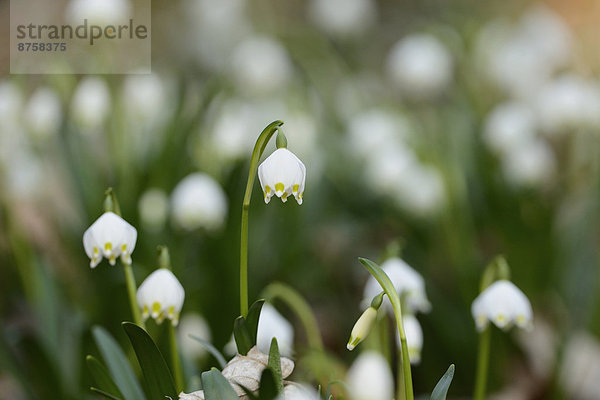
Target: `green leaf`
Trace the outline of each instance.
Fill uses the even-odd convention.
[[[111,376],[114,382],[122,394],[125,400],[146,400],[145,396],[127,359],[115,340],[108,332],[101,327],[97,326],[91,329],[97,345],[106,363]]]
[[[451,364],[446,372],[439,381],[435,387],[433,391],[431,396],[431,400],[446,400],[448,390],[453,378],[455,369],[455,365]]]
[[[91,391],[100,395],[108,399],[113,400],[121,400],[121,399],[110,394],[100,389],[94,387],[90,387],[90,391]]]
[[[234,336],[238,351],[238,353],[245,356],[254,345],[245,319],[240,315],[234,322]]]
[[[137,325],[130,322],[123,322],[122,325],[132,344],[144,376],[147,392],[152,400],[164,400],[166,395],[172,398],[178,398],[177,393],[171,373],[162,355],[154,342],[147,332]]]
[[[247,328],[251,336],[252,340],[252,348],[257,342],[257,337],[258,325],[261,311],[265,301],[264,299],[259,299],[250,306],[246,319]]]
[[[271,342],[268,363],[268,367],[272,370],[273,376],[275,382],[277,394],[283,392],[283,381],[281,367],[280,355],[277,340],[274,336]]]
[[[225,359],[219,350],[216,349],[211,343],[196,336],[191,334],[187,335],[194,340],[198,341],[201,344],[207,349],[219,363],[220,367],[223,368],[225,367],[227,363]]]
[[[278,396],[279,392],[278,388],[277,379],[273,370],[269,367],[264,369],[261,375],[259,395],[259,400],[273,400]]]
[[[222,375],[220,371],[215,368],[213,368],[209,371],[202,373],[202,385],[204,390],[205,400],[240,400],[228,380]]]
[[[110,376],[108,372],[101,362],[94,357],[89,354],[86,358],[86,363],[91,374],[94,382],[98,389],[116,398],[122,399],[123,397],[118,388]]]

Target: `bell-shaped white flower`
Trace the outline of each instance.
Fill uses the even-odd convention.
[[[138,288],[137,295],[137,302],[142,312],[142,316],[145,320],[150,316],[160,324],[166,318],[170,319],[173,325],[177,325],[179,320],[179,315],[184,302],[185,292],[182,286],[173,273],[169,270],[165,268],[159,268],[147,277]]]
[[[210,327],[205,319],[200,314],[194,313],[187,313],[182,316],[177,332],[178,338],[183,354],[188,358],[193,360],[204,358],[207,353],[206,347],[200,342],[193,337],[196,337],[202,339],[210,343],[212,339]]]
[[[384,272],[388,275],[400,297],[405,299],[407,310],[412,313],[417,312],[428,312],[431,307],[425,292],[425,283],[422,276],[405,262],[399,258],[390,258],[381,265]],[[367,282],[364,291],[363,299],[363,304],[368,305],[371,299],[383,290],[375,278],[371,276]],[[393,311],[387,295],[384,299],[384,303],[388,310]]]
[[[531,305],[525,294],[511,282],[507,280],[498,280],[492,284],[487,288],[473,301],[471,309],[478,330],[481,331],[485,329],[490,321],[500,328],[506,330],[515,325],[526,329],[530,329],[532,325],[532,318],[533,314]]]
[[[415,316],[411,314],[403,315],[403,325],[407,342],[410,363],[417,366],[421,360],[421,352],[423,345],[423,332],[420,324]],[[399,334],[398,332],[396,335],[396,340],[398,348],[401,346]]]
[[[90,259],[90,267],[94,268],[100,263],[103,258],[108,259],[110,264],[114,265],[119,255],[123,263],[127,264],[131,264],[131,255],[135,247],[137,236],[137,230],[125,220],[113,212],[104,212],[85,232],[83,238],[83,242],[86,253]]]
[[[269,353],[272,338],[276,338],[280,352],[283,356],[291,356],[293,352],[294,332],[293,326],[269,303],[265,303],[262,308],[259,319],[257,334],[257,346],[260,351],[266,354]]]
[[[263,190],[265,203],[269,203],[271,198],[274,194],[281,198],[282,202],[286,202],[289,196],[293,195],[298,204],[302,204],[305,185],[306,173],[306,169],[303,163],[290,151],[285,148],[280,148],[275,151],[259,165],[258,172],[259,179]]]
[[[394,383],[392,373],[386,359],[379,353],[372,351],[365,351],[359,355],[350,368],[346,376],[346,380],[352,400],[388,400],[393,398]]]

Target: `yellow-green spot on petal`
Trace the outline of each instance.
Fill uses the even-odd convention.
[[[95,246],[93,248],[93,253],[96,257],[99,253],[99,248]]]
[[[160,313],[162,307],[161,306],[159,302],[154,302],[152,305],[152,312],[153,316],[154,316]]]
[[[265,189],[266,194],[270,194],[271,192],[271,188],[267,185],[266,184]]]
[[[105,252],[109,253],[112,252],[112,243],[108,242],[106,243],[105,244]]]
[[[149,310],[148,305],[144,305],[143,308],[143,309],[142,313],[145,318],[149,315]]]
[[[125,245],[124,243],[121,248],[122,253],[126,253],[127,247],[126,243]]]
[[[168,309],[168,317],[172,320],[175,315],[175,308],[174,306],[170,306]]]
[[[296,185],[293,185],[292,189],[293,193],[297,193],[299,190],[299,184],[294,184]]]
[[[278,192],[283,192],[285,189],[285,187],[283,183],[279,183],[275,184],[275,191]]]
[[[282,200],[285,201],[287,200],[288,195],[289,194],[285,193],[282,195]]]

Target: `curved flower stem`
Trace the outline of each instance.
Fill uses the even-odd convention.
[[[170,350],[172,362],[173,373],[175,382],[176,390],[179,392],[184,390],[184,381],[182,371],[182,366],[178,348],[176,330],[172,323],[169,322],[169,338]]]
[[[479,341],[478,356],[475,384],[474,393],[474,400],[484,400],[485,396],[487,379],[488,372],[490,348],[491,334],[491,329],[489,325],[480,335]]]
[[[123,265],[125,276],[128,295],[133,318],[135,323],[139,326],[145,329],[145,325],[141,316],[139,308],[137,304],[136,295],[137,288],[133,272],[131,263],[123,263]]]
[[[317,321],[310,307],[304,298],[295,290],[289,286],[280,282],[276,282],[268,285],[262,292],[262,296],[269,300],[277,298],[287,304],[296,314],[299,318],[306,334],[309,347],[314,350],[323,351],[323,344],[319,330]]]
[[[240,260],[240,308],[242,317],[246,317],[248,310],[248,277],[247,273],[248,257],[248,219],[249,209],[253,186],[257,172],[260,158],[268,142],[279,126],[283,125],[282,121],[277,120],[271,123],[262,131],[257,140],[252,153],[249,174],[245,194],[243,201],[241,225]]]

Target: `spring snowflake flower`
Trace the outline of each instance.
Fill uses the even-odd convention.
[[[259,319],[257,334],[257,346],[260,351],[266,354],[269,353],[271,342],[274,337],[277,339],[280,353],[285,356],[291,356],[293,352],[294,331],[292,326],[272,305],[265,303],[262,308]]]
[[[487,326],[490,320],[501,329],[508,330],[513,324],[525,329],[530,329],[532,325],[532,308],[530,303],[526,296],[511,282],[507,280],[498,280],[492,284],[487,288],[473,301],[471,311],[479,331],[483,331]]]
[[[377,317],[377,309],[371,306],[366,309],[357,321],[354,326],[351,332],[350,338],[347,344],[347,349],[351,351],[361,342],[367,337]]]
[[[187,230],[194,230],[202,227],[211,230],[219,229],[223,224],[227,215],[228,203],[226,195],[218,182],[208,175],[201,173],[192,173],[179,182],[172,193],[171,204],[173,222],[178,226]]]
[[[212,339],[211,329],[209,325],[202,315],[195,313],[186,313],[181,317],[179,326],[177,332],[178,338],[183,354],[188,358],[192,360],[203,359],[208,353],[204,344],[193,338],[192,335],[210,343]]]
[[[421,353],[423,345],[423,332],[420,323],[414,315],[409,314],[404,316],[403,317],[403,324],[406,337],[410,363],[417,366],[421,360]],[[399,334],[398,332],[396,335],[396,340],[398,348],[401,346]]]
[[[264,194],[264,201],[268,204],[274,194],[281,198],[282,202],[286,202],[289,196],[293,195],[298,204],[302,204],[305,185],[306,173],[306,169],[303,163],[290,151],[285,148],[279,148],[272,153],[258,168],[258,175]]]
[[[360,35],[376,21],[377,15],[377,7],[374,1],[370,0],[311,0],[309,3],[308,15],[317,27],[329,34],[340,37],[351,37]]]
[[[485,128],[483,134],[483,140],[487,147],[495,153],[499,155],[507,154],[513,151],[526,142],[534,138],[537,128],[537,123],[534,112],[531,108],[524,103],[516,101],[509,101],[496,106],[487,117],[485,123]]]
[[[392,373],[386,359],[378,353],[373,351],[365,351],[359,355],[350,368],[346,377],[346,381],[353,399],[358,400],[388,400],[393,398],[393,390],[394,386]]]
[[[165,268],[160,268],[155,271],[144,280],[138,289],[137,294],[137,301],[139,306],[142,311],[142,316],[145,320],[150,316],[160,324],[166,318],[170,319],[175,327],[178,324],[180,312],[184,302],[185,292],[182,286],[173,273],[169,270]]]
[[[103,79],[94,77],[88,77],[81,80],[73,95],[71,103],[71,111],[75,121],[79,126],[85,129],[95,129],[101,127],[110,111],[111,100],[109,88]]]
[[[104,212],[85,232],[83,238],[83,242],[86,253],[90,259],[90,267],[94,268],[101,262],[103,258],[107,259],[111,265],[115,265],[117,259],[120,255],[121,261],[125,264],[131,264],[131,255],[135,247],[137,236],[137,232],[135,228],[118,215],[112,212]]]

